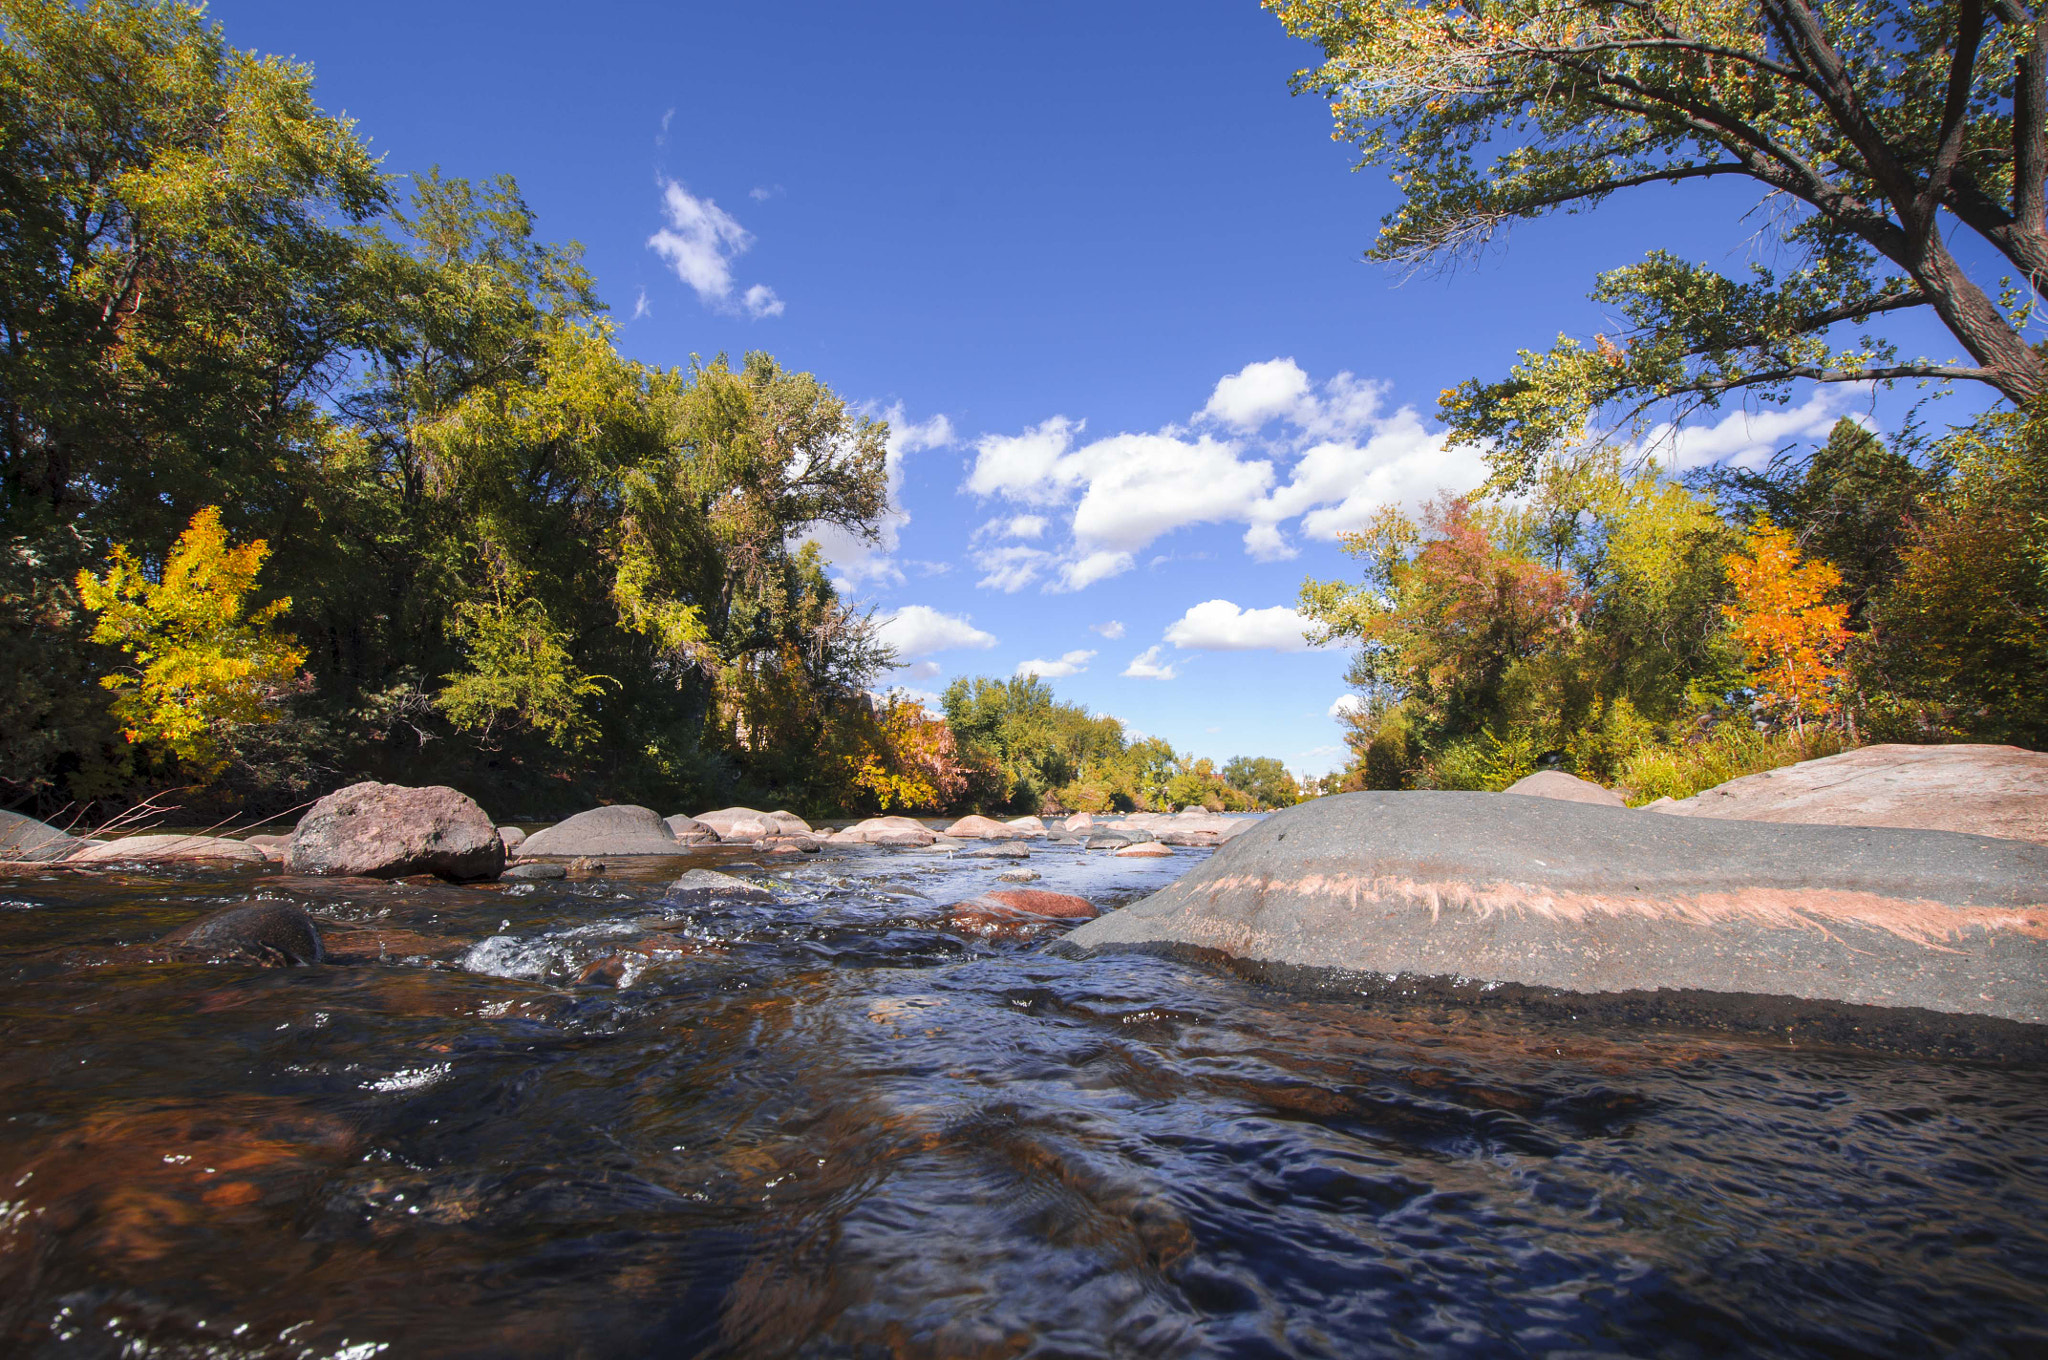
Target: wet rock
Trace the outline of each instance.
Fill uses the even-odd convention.
[[[965,840],[981,840],[986,839],[1003,840],[1015,837],[1020,833],[1012,826],[981,815],[968,815],[957,820],[945,829],[946,835]]]
[[[988,937],[1010,937],[1042,930],[1063,921],[1093,919],[1098,910],[1084,899],[1035,889],[1004,889],[990,892],[947,907],[947,921],[953,928]]]
[[[679,814],[663,819],[680,845],[699,845],[717,843],[721,838],[716,828],[695,818]]]
[[[426,934],[380,923],[354,926],[331,925],[321,932],[325,963],[341,965],[377,965],[382,964],[452,962],[468,951],[471,941],[458,937]]]
[[[0,811],[0,860],[11,861],[46,862],[63,859],[88,844],[84,840],[35,819],[12,812]]]
[[[497,828],[500,839],[508,855],[516,853],[527,838],[527,832],[516,826],[506,825]]]
[[[958,858],[997,858],[1020,859],[1030,858],[1030,850],[1021,844],[1007,843],[977,845],[973,848],[959,851]]]
[[[515,881],[550,881],[567,879],[568,869],[561,864],[538,862],[523,862],[508,867],[501,875],[501,879]]]
[[[628,972],[628,963],[622,954],[614,954],[592,962],[582,969],[576,980],[577,985],[617,987]]]
[[[149,863],[206,861],[262,864],[270,862],[264,851],[244,841],[208,836],[153,834],[132,836],[106,842],[87,842],[66,860],[67,864]]]
[[[288,857],[289,848],[291,837],[287,835],[260,834],[243,837],[244,843],[255,847],[261,851],[268,860],[278,863],[284,863]]]
[[[1041,877],[1038,872],[1030,869],[1019,868],[1005,871],[997,875],[998,881],[1017,883],[1025,883],[1038,881]]]
[[[1130,848],[1134,849],[1145,844],[1157,844],[1162,846],[1195,847],[1213,847],[1221,843],[1221,836],[1217,832],[1199,829],[1186,830],[1169,828],[1155,832],[1152,842],[1140,842]]]
[[[1224,956],[1258,964],[1365,974],[1517,984],[1577,993],[1653,992],[1667,989],[1925,1009],[2048,1025],[2048,849],[2025,842],[1943,832],[1666,817],[1550,799],[1455,793],[1357,793],[1317,799],[1270,817],[1161,892],[1076,931],[1061,947],[1079,950],[1134,948]]]
[[[1100,914],[1099,910],[1087,900],[1076,896],[1035,889],[1004,889],[982,894],[978,901],[992,901],[1011,909],[1053,919],[1092,919]]]
[[[1117,857],[1150,858],[1161,858],[1172,857],[1172,848],[1158,841],[1135,843],[1118,848],[1112,852]]]
[[[1605,787],[1560,771],[1542,770],[1525,777],[1506,788],[1505,793],[1541,797],[1613,807],[1626,807],[1625,800]]]
[[[1930,746],[1882,744],[1739,778],[1684,800],[1659,800],[1648,808],[1667,815],[1773,822],[1891,827],[1961,832],[2048,844],[2048,753],[1986,744]]]
[[[1097,833],[1088,837],[1084,844],[1084,848],[1089,850],[1106,849],[1115,850],[1139,843],[1140,837],[1122,832],[1111,831]]]
[[[320,932],[311,917],[301,907],[281,902],[262,902],[234,906],[209,914],[170,933],[163,942],[176,948],[201,952],[216,958],[236,957],[249,958],[275,966],[308,965],[322,963],[324,951]]]
[[[506,853],[495,826],[474,801],[453,788],[438,786],[412,788],[364,781],[322,797],[301,819],[291,839],[286,862],[293,873],[396,878],[424,872],[455,881],[494,878],[503,868]]]
[[[665,821],[651,809],[633,805],[611,805],[588,810],[529,836],[521,848],[522,856],[565,858],[683,854],[683,848]]]
[[[810,835],[776,836],[760,844],[762,849],[769,853],[780,854],[814,854],[819,852],[823,843],[820,839]]]
[[[693,904],[721,900],[773,901],[772,893],[750,882],[731,875],[704,869],[694,869],[685,873],[669,887],[666,896],[670,901]]]

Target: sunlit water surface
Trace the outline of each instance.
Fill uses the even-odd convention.
[[[26,875],[0,887],[0,1352],[33,1356],[1321,1356],[2048,1355],[2048,1075],[1671,1032],[1619,1032],[1484,1013],[1302,999],[1157,958],[1063,961],[1044,952],[1053,935],[990,940],[947,926],[944,905],[986,889],[1004,865],[915,852],[858,852],[734,870],[774,888],[773,904],[678,907],[662,888],[687,863],[731,865],[732,851],[522,888],[323,882],[268,874]],[[352,963],[294,970],[173,959],[140,947],[207,910],[269,894],[305,904]],[[1127,902],[1198,863],[1203,850],[1145,862],[1041,845],[1038,886]]]

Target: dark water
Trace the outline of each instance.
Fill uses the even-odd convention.
[[[2048,1075],[1678,1033],[1626,1033],[1443,1010],[1402,1012],[1292,997],[1156,959],[1063,962],[1038,938],[987,940],[946,926],[942,905],[988,886],[996,870],[919,854],[875,852],[739,871],[775,885],[775,904],[681,909],[661,900],[679,864],[515,890],[319,882],[245,873],[91,877],[48,872],[0,883],[0,1350],[28,1356],[779,1356],[2048,1355]],[[267,894],[305,903],[352,965],[290,970],[175,960],[136,946],[207,910]],[[1044,887],[1127,901],[1199,861],[1120,861],[1056,846],[1035,852]]]

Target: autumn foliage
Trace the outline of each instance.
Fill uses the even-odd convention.
[[[1848,641],[1846,605],[1833,601],[1842,584],[1842,574],[1829,562],[1804,560],[1792,532],[1760,519],[1746,540],[1744,550],[1725,559],[1734,596],[1722,609],[1747,657],[1748,669],[1761,703],[1788,716],[1797,728],[1809,717],[1826,717],[1840,710],[1838,691],[1846,673],[1841,661]]]

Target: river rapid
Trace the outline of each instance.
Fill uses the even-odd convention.
[[[1489,1011],[1291,995],[1177,962],[1134,955],[1073,962],[1045,952],[1066,925],[995,939],[949,924],[944,906],[990,888],[1008,863],[859,848],[765,863],[728,848],[515,887],[313,880],[257,871],[24,872],[0,884],[0,1354],[55,1357],[688,1356],[2040,1356],[2048,1353],[2048,1074],[1675,1031],[1624,1031]],[[293,970],[175,957],[149,944],[205,911],[265,897],[298,902],[319,918],[337,962]],[[1211,852],[1140,861],[1039,843],[1034,885],[1113,905],[1144,896]],[[674,903],[663,888],[691,866],[723,868],[773,889],[773,902]]]

